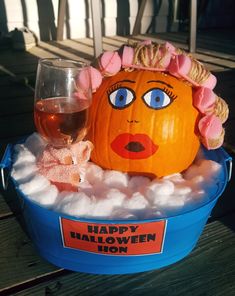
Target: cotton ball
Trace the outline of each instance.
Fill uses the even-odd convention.
[[[175,185],[175,187],[173,195],[187,195],[191,193],[192,192],[192,188],[189,187],[191,186],[187,186],[183,184],[179,184]]]
[[[32,200],[42,205],[47,206],[52,206],[55,202],[57,198],[58,194],[58,190],[56,186],[52,185],[49,185],[51,186],[45,188],[44,190],[31,194],[30,197]]]
[[[16,166],[28,163],[34,163],[36,162],[36,158],[29,150],[25,149],[20,149],[14,156],[13,163],[14,161],[13,167],[17,167]]]
[[[96,182],[98,183],[93,184],[93,188],[94,196],[102,198],[104,198],[104,194],[109,190],[109,187],[105,184],[101,182]]]
[[[111,202],[109,200],[105,199],[96,199],[95,202],[92,203],[91,211],[89,213],[90,216],[97,217],[106,217],[110,216],[113,210],[113,206]]]
[[[55,210],[69,215],[74,216],[80,217],[85,216],[90,213],[91,207],[91,199],[83,192],[64,192],[59,195],[58,200],[59,200],[56,206],[55,205]]]
[[[91,184],[97,183],[102,181],[104,172],[103,172],[102,168],[92,163],[87,163],[86,165],[86,169],[84,178]]]
[[[163,177],[163,180],[168,180],[174,183],[180,183],[185,182],[185,181],[181,173],[177,173],[167,176]]]
[[[28,151],[28,150],[25,146],[24,144],[17,144],[15,145],[14,146],[14,152],[18,153],[22,151]]]
[[[139,191],[143,188],[145,188],[148,184],[149,186],[150,180],[150,179],[146,177],[142,176],[134,176],[132,177],[131,177],[129,182],[128,187],[129,188],[134,191]]]
[[[160,195],[149,191],[147,197],[150,202],[155,206],[158,206],[159,207],[163,205],[165,206],[168,202],[170,195]]]
[[[126,199],[124,203],[124,208],[135,210],[145,209],[149,204],[146,198],[139,192],[135,192],[131,197],[131,198]]]
[[[44,189],[50,185],[50,183],[44,176],[40,175],[35,175],[29,182],[22,184],[20,184],[19,189],[26,195],[30,195],[38,192]]]
[[[183,207],[185,205],[186,199],[187,197],[184,195],[174,195],[170,198],[169,198],[164,206],[166,207],[175,208]]]
[[[128,186],[128,175],[125,173],[124,173],[117,171],[112,170],[108,170],[104,172],[104,180],[103,180],[106,185],[112,188],[116,188],[119,189],[124,188]]]
[[[37,173],[38,169],[38,168],[35,163],[33,164],[31,164],[17,165],[16,169],[13,165],[13,168],[11,172],[11,176],[19,183],[24,183],[29,182],[32,177]]]
[[[83,181],[85,182],[80,182],[78,186],[78,191],[83,192],[88,196],[92,196],[94,193],[94,189],[92,185],[87,181]]]
[[[126,193],[125,195],[124,193],[119,191],[118,189],[113,188],[109,190],[108,190],[105,195],[104,197],[114,206],[121,206],[126,197]]]
[[[48,143],[37,133],[34,133],[28,137],[25,142],[25,146],[36,156],[42,153],[42,152]]]
[[[154,202],[155,204],[155,200],[157,196],[163,196],[163,199],[165,195],[166,196],[173,194],[174,190],[174,185],[171,181],[167,180],[154,180],[146,189],[146,195],[149,200]]]
[[[127,209],[121,208],[116,208],[112,211],[110,219],[111,218],[112,219],[119,219],[136,220],[137,218],[137,217]]]

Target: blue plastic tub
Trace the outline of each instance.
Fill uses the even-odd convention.
[[[159,219],[145,220],[106,220],[80,219],[58,213],[40,206],[33,202],[19,190],[16,181],[13,180],[19,198],[22,205],[22,211],[28,230],[29,235],[41,256],[55,265],[69,270],[100,274],[120,274],[140,272],[160,268],[176,262],[183,258],[190,253],[195,246],[211,212],[219,197],[222,194],[231,175],[231,158],[221,147],[220,149],[208,152],[206,157],[220,163],[223,167],[220,181],[217,185],[217,191],[210,197],[210,201],[196,209],[187,212],[183,214]],[[4,168],[11,167],[12,146],[9,145],[0,165],[2,176],[4,175]]]

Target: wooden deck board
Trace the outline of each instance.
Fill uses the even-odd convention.
[[[4,217],[8,216],[12,214],[12,212],[9,207],[5,201],[3,194],[0,191],[0,219],[2,219]]]
[[[0,270],[0,294],[3,289],[35,278],[42,275],[57,271],[60,269],[48,263],[44,260],[40,258],[35,250],[32,246],[32,243],[23,231],[15,217],[11,217],[7,219],[0,220],[0,234],[1,238],[0,243],[0,266],[2,267]]]

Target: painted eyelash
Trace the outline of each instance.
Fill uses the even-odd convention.
[[[163,90],[172,100],[175,100],[177,97],[177,95],[176,95],[171,91],[168,89],[164,87]]]
[[[107,94],[109,95],[116,90],[121,87],[121,84],[116,84],[112,86],[110,86],[112,87],[107,90]]]

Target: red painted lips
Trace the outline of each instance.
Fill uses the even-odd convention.
[[[118,135],[111,144],[111,147],[115,153],[124,158],[131,159],[144,159],[149,157],[154,154],[157,150],[158,146],[154,144],[150,137],[144,134],[137,134],[133,135],[128,133],[123,133],[125,134]]]

